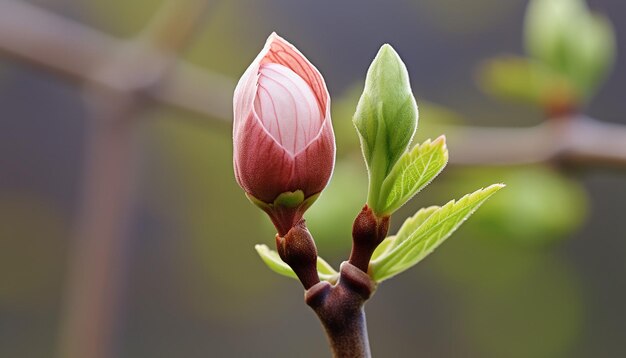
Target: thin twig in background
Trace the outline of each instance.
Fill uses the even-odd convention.
[[[144,31],[133,40],[111,45],[107,53],[96,59],[97,63],[86,63],[91,56],[77,56],[83,60],[84,72],[73,70],[86,80],[85,95],[90,113],[89,131],[85,160],[82,211],[77,220],[76,232],[71,251],[65,306],[61,329],[60,356],[66,358],[104,358],[115,356],[113,341],[125,263],[125,249],[128,245],[128,225],[132,211],[134,179],[137,167],[138,146],[136,135],[136,122],[151,106],[145,94],[158,93],[161,86],[167,83],[178,58],[178,52],[184,49],[198,29],[208,9],[208,1],[191,0],[182,2],[167,2]],[[59,65],[69,58],[60,57]],[[160,52],[159,57],[146,58]],[[69,24],[70,30],[76,28]]]
[[[452,135],[449,144],[452,154],[450,160],[452,164],[463,165],[518,165],[550,162],[576,168],[595,168],[622,169],[626,168],[626,126],[604,122],[584,116],[577,116],[569,118],[556,118],[534,127],[518,128],[483,128],[464,126],[450,127]]]

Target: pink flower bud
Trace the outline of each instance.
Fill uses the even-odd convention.
[[[330,97],[321,74],[295,47],[274,33],[268,39],[265,46],[243,75],[234,91],[234,163],[236,179],[252,200],[269,214],[281,235],[285,235],[302,217],[303,213],[327,184],[333,171],[335,155],[335,142],[330,116]]]

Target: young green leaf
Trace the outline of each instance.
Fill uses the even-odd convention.
[[[440,208],[439,206],[432,206],[430,207],[420,209],[414,216],[407,219],[403,224],[396,235],[387,237],[383,241],[375,250],[371,258],[371,262],[387,255],[394,248],[409,237],[430,215]]]
[[[397,238],[393,246],[393,248],[400,244],[410,237],[419,227],[420,225],[434,213],[442,207],[438,206],[431,206],[429,207],[420,209],[416,214],[409,218],[405,220],[405,221],[396,234]]]
[[[298,279],[293,270],[284,262],[282,260],[277,252],[270,249],[267,245],[261,244],[256,244],[255,248],[260,257],[271,270],[281,275],[295,279]],[[335,282],[339,276],[338,272],[334,270],[330,264],[320,257],[318,255],[317,262],[317,268],[320,279],[324,281]]]
[[[475,210],[493,194],[504,186],[503,184],[495,184],[467,195],[457,201],[451,201],[440,208],[429,208],[409,219],[409,223],[405,223],[403,235],[412,229],[412,233],[404,240],[378,257],[370,262],[370,274],[375,281],[380,282],[398,274],[417,264],[448,238]],[[423,222],[419,223],[423,218]]]
[[[448,154],[444,136],[441,136],[432,142],[429,140],[420,145],[416,145],[410,152],[405,153],[394,167],[384,182],[380,194],[380,202],[385,204],[381,213],[387,216],[391,214],[403,205],[417,193],[427,185],[440,173],[447,163],[448,159]]]
[[[381,257],[387,253],[391,247],[393,247],[396,240],[396,236],[388,236],[378,245],[373,253],[371,259],[369,260],[375,260],[380,257]]]
[[[276,251],[270,249],[267,245],[262,244],[258,244],[254,247],[261,258],[270,269],[279,274],[288,277],[298,280],[296,275],[292,269],[285,263],[281,259]]]

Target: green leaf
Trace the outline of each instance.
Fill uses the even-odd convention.
[[[357,106],[353,121],[358,133],[369,176],[369,187],[368,204],[376,213],[380,209],[378,201],[380,186],[395,164],[405,152],[409,146],[417,127],[418,115],[417,105],[411,90],[408,73],[404,64],[393,48],[387,44],[382,46],[368,70],[364,89]]]
[[[405,221],[398,231],[396,235],[397,238],[392,248],[394,248],[403,242],[407,239],[418,229],[420,225],[434,213],[442,207],[438,206],[431,206],[429,207],[420,209],[415,215],[405,220]]]
[[[320,257],[318,255],[317,262],[317,270],[321,280],[330,281],[335,281],[338,277],[339,273],[336,271],[334,269],[330,264]]]
[[[407,220],[403,235],[414,229],[406,239],[396,245],[370,263],[370,275],[375,281],[380,282],[396,275],[415,265],[428,255],[449,237],[478,207],[497,191],[502,188],[504,184],[495,184],[467,195],[457,201],[451,201],[442,207],[434,209],[429,208]]]
[[[298,279],[294,271],[284,262],[282,260],[277,252],[271,249],[266,245],[262,244],[258,244],[254,247],[261,258],[270,269],[281,275],[295,279]],[[317,262],[317,268],[320,280],[334,282],[338,279],[339,274],[333,267],[318,255]]]
[[[376,248],[372,255],[370,261],[376,260],[377,258],[382,256],[385,255],[388,250],[392,247],[393,247],[396,239],[396,236],[389,236],[384,239]]]
[[[261,258],[270,269],[279,274],[288,277],[298,280],[296,275],[291,268],[285,263],[281,259],[279,255],[276,251],[270,249],[267,245],[262,244],[258,244],[254,247]]]
[[[448,159],[448,153],[445,142],[445,137],[441,136],[432,142],[429,140],[420,145],[416,145],[410,152],[405,153],[394,167],[384,182],[380,194],[380,202],[385,204],[380,214],[385,215],[389,215],[395,211],[403,205],[417,193],[427,185],[440,173],[447,163]]]

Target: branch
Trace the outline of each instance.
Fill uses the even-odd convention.
[[[136,119],[151,107],[146,94],[159,93],[176,64],[178,52],[188,45],[208,8],[206,0],[189,0],[181,2],[167,2],[143,32],[132,40],[110,45],[111,53],[95,59],[98,50],[89,47],[82,56],[77,56],[77,66],[65,67],[64,56],[57,48],[46,58],[67,74],[72,71],[86,81],[84,89],[90,114],[89,129],[84,167],[83,191],[80,215],[76,223],[75,238],[72,242],[65,307],[61,329],[60,356],[70,358],[104,358],[116,355],[110,346],[114,336],[119,297],[123,288],[120,282],[124,276],[125,252],[130,238],[127,231],[132,215],[134,181],[137,167],[135,161],[138,156]],[[78,30],[75,26],[38,12],[33,13],[43,18],[34,20],[49,21],[63,31]],[[97,41],[98,37],[88,29],[84,38],[77,35],[68,43],[76,45],[88,38]],[[28,48],[24,52],[30,56],[38,51]],[[149,58],[157,51],[163,55]],[[175,24],[185,24],[174,30]],[[38,34],[30,39],[41,39]]]
[[[82,24],[51,13],[22,1],[4,0],[0,3],[0,51],[9,56],[77,83],[95,85],[122,92],[130,86],[128,77],[108,77],[99,75],[97,70],[109,62],[110,58],[124,48],[128,47],[132,41],[121,40],[100,32]],[[232,109],[230,105],[235,82],[225,76],[213,73],[194,65],[183,62],[177,64],[176,74],[168,77],[161,85],[147,88],[144,94],[148,100],[218,120],[230,121]],[[145,47],[141,56],[145,61],[137,61],[146,66],[168,60],[168,53],[184,46],[184,32],[193,31],[192,21],[186,24],[178,22],[160,26],[163,30],[158,37],[165,40],[160,43]],[[202,12],[190,7],[191,11],[186,16],[199,16]],[[165,20],[157,18],[151,27],[156,26],[156,22]],[[136,79],[129,80],[136,84]]]
[[[571,118],[554,119],[533,127],[523,128],[487,128],[460,126],[450,128],[451,134],[449,144],[451,153],[450,162],[457,165],[518,165],[551,162],[568,166],[612,168],[626,168],[626,126],[604,122],[584,116],[579,116]]]

